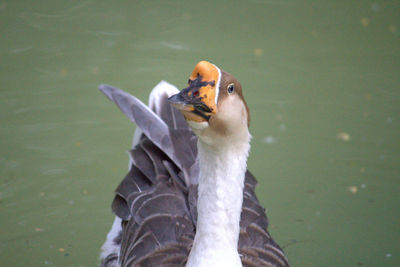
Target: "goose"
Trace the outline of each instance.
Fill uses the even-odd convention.
[[[109,85],[100,85],[99,89],[111,100],[115,103],[128,118],[137,125],[133,140],[133,147],[129,152],[131,169],[116,189],[111,209],[116,215],[112,227],[102,248],[100,267],[119,266],[178,266],[201,267],[225,266],[229,267],[246,266],[290,266],[283,251],[270,235],[267,229],[268,221],[265,210],[259,203],[255,194],[256,179],[247,169],[247,160],[250,148],[251,136],[249,132],[250,113],[243,95],[241,84],[235,77],[207,61],[200,61],[195,67],[188,81],[188,86],[180,91],[174,86],[164,81],[160,82],[151,92],[148,106],[130,94]]]

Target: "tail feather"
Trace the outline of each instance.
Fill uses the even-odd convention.
[[[168,102],[168,97],[177,92],[176,88],[166,82],[163,81],[154,88],[150,96],[150,108],[135,97],[117,88],[107,85],[100,85],[99,88],[111,101],[115,102],[120,109],[131,121],[135,123],[140,130],[145,135],[171,159],[183,172],[186,185],[188,186],[192,183],[197,183],[197,179],[199,170],[196,157],[197,153],[195,144],[197,139],[187,125],[182,115],[171,108]],[[139,137],[137,133],[135,139],[140,138],[141,133],[139,131]]]

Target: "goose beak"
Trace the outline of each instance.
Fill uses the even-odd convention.
[[[186,119],[198,122],[208,121],[210,119],[211,115],[215,113],[212,108],[205,104],[202,98],[198,96],[191,90],[186,90],[189,88],[184,88],[181,92],[177,94],[172,96],[168,99],[171,104],[182,112]],[[204,90],[206,88],[199,88]]]
[[[218,79],[220,76],[220,71],[217,67],[210,63],[205,61],[201,61],[196,66],[189,79],[189,86],[180,91],[178,94],[171,96],[168,100],[173,106],[181,111],[186,119],[191,121],[200,122],[208,121],[212,115],[216,114],[217,110],[218,89],[217,87]]]

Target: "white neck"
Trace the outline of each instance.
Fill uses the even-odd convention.
[[[243,199],[243,188],[248,154],[250,147],[250,134],[246,131],[248,136],[245,140],[228,145],[211,145],[204,142],[199,139],[198,146],[199,163],[200,169],[197,206],[198,216],[196,234],[192,248],[188,259],[187,266],[193,267],[212,266],[229,266],[231,267],[242,266],[240,258],[237,250],[240,228],[239,224]]]

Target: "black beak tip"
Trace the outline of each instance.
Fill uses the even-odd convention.
[[[184,102],[182,97],[180,93],[173,95],[168,98],[168,101],[172,104],[180,104]]]

